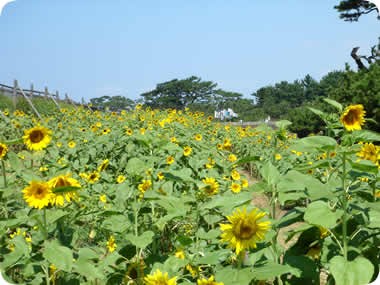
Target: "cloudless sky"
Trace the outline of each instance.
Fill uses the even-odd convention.
[[[29,88],[31,83],[40,91],[47,85],[50,91],[58,90],[62,94],[67,92],[72,99],[79,101],[82,97],[86,100],[104,95],[120,95],[135,99],[142,93],[154,89],[157,84],[177,78],[182,79],[194,75],[218,83],[218,87],[228,91],[241,92],[246,98],[259,88],[284,80],[293,81],[309,74],[318,80],[330,71],[344,69],[346,61],[355,69],[355,64],[349,55],[353,47],[360,46],[359,54],[369,54],[371,46],[377,44],[380,26],[375,13],[363,16],[355,23],[344,22],[333,7],[340,1],[328,0],[162,0],[17,0],[6,5],[0,17],[0,83],[11,85],[16,78],[23,88]]]

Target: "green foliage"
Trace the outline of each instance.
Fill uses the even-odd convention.
[[[141,94],[144,99],[144,103],[150,107],[163,109],[170,108],[183,109],[187,106],[196,103],[204,102],[209,100],[216,90],[217,84],[210,81],[201,81],[201,78],[194,76],[181,80],[175,79],[163,83],[157,84],[155,90]]]
[[[343,0],[337,5],[333,7],[340,13],[340,18],[346,21],[351,21],[349,22],[358,21],[361,16],[369,13],[374,12],[373,14],[376,14],[377,10],[375,4],[371,3],[372,2],[357,0]]]
[[[16,104],[15,106],[11,96],[3,95],[0,94],[0,110],[7,110],[11,112],[18,110],[22,111],[27,114],[34,114],[33,109],[24,97],[19,95],[16,100]],[[52,99],[48,98],[38,97],[31,97],[31,101],[34,106],[41,115],[50,116],[56,114],[58,108]],[[70,111],[74,109],[74,106],[63,101],[57,100],[58,103],[61,109],[67,109]]]
[[[132,108],[137,103],[131,99],[118,95],[115,96],[103,96],[95,98],[90,99],[90,102],[94,105],[92,106],[102,109],[106,109],[104,108],[109,107],[111,111],[112,110],[116,110],[116,111],[124,109],[124,110]]]

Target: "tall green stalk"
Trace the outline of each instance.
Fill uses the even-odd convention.
[[[48,237],[47,221],[46,208],[43,208],[43,219],[44,229],[45,239],[49,238]]]
[[[4,184],[4,188],[8,187],[7,186],[7,182],[5,168],[5,164],[3,160],[1,160],[2,168],[2,172]]]
[[[343,156],[343,170],[342,177],[343,197],[343,203],[342,201],[343,207],[343,219],[342,217],[343,223],[343,252],[344,258],[347,262],[347,204],[348,198],[347,200],[346,177],[346,154],[344,151]]]

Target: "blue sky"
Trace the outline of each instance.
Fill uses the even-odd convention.
[[[309,74],[318,80],[330,71],[344,69],[346,62],[355,67],[349,54],[354,46],[361,46],[359,54],[368,54],[371,46],[376,44],[380,29],[380,23],[374,13],[363,17],[356,23],[343,22],[333,7],[340,1],[326,0],[240,0],[236,1],[226,0],[76,0],[17,0],[5,6],[0,19],[0,83],[12,85],[13,79],[18,79],[23,88],[28,88],[33,81],[36,89],[42,90],[47,85],[50,91],[58,90],[62,94],[66,92],[75,100],[79,101],[83,96],[86,100],[104,95],[120,95],[135,99],[143,92],[150,91],[159,83],[176,78],[181,79],[194,75],[218,83],[218,87],[228,91],[240,92],[247,97],[258,88],[284,80],[294,81]]]

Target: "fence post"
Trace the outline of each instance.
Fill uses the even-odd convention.
[[[48,89],[49,88],[45,87],[44,92],[45,97],[48,98],[48,93],[49,95]]]
[[[12,99],[13,97],[13,103],[14,109],[16,109],[17,99],[17,91],[18,81],[16,80],[14,80],[13,94]]]
[[[56,95],[48,93],[50,96],[50,97],[53,101],[57,107],[58,109],[59,112],[61,109],[58,103],[55,99],[54,97],[56,96],[58,100],[59,95],[58,91],[56,91]]]
[[[59,100],[59,93],[60,92],[56,91],[56,95],[55,95],[57,100]]]
[[[37,110],[34,106],[30,99],[28,98],[18,84],[16,80],[17,86],[16,84],[16,88],[18,88],[21,92],[21,93],[27,101],[32,108],[33,110],[41,121],[42,121],[42,117],[41,116]]]
[[[33,97],[34,87],[33,83],[31,83],[30,92],[31,99]]]

